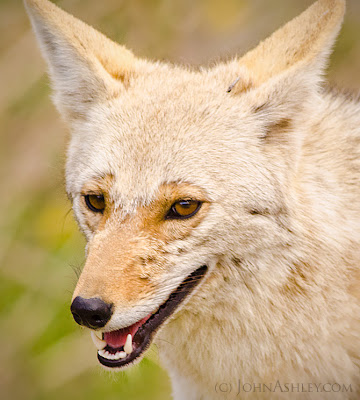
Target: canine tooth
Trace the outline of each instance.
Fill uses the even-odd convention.
[[[102,340],[98,337],[94,331],[91,331],[91,336],[93,341],[95,345],[98,350],[101,350],[105,348],[107,344],[106,341]]]
[[[132,335],[130,334],[128,334],[126,340],[124,347],[125,352],[128,354],[129,354],[133,351],[132,340]]]

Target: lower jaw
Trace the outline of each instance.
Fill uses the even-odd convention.
[[[187,298],[203,279],[208,269],[206,265],[204,265],[196,270],[185,279],[170,295],[167,301],[160,306],[157,312],[153,314],[135,334],[133,340],[133,351],[125,356],[124,358],[113,360],[103,357],[98,353],[98,361],[105,367],[113,369],[123,369],[140,361],[149,347],[155,335],[168,319],[170,317],[175,313],[186,298]],[[115,350],[107,346],[105,348],[113,352]]]
[[[141,345],[141,348],[135,348],[132,353],[125,355],[127,356],[118,360],[111,360],[101,356],[98,351],[97,357],[100,363],[105,367],[113,369],[124,369],[136,363],[140,362],[144,355],[146,351],[150,346],[151,340],[148,341],[148,342]]]

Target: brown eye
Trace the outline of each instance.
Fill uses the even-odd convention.
[[[85,198],[85,202],[87,206],[91,211],[101,213],[104,211],[105,207],[105,200],[103,195],[85,195],[84,198]]]
[[[189,218],[196,214],[200,208],[202,203],[200,201],[192,200],[181,200],[174,203],[166,217],[166,219],[184,219]]]

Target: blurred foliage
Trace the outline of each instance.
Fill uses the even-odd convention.
[[[97,365],[96,352],[87,331],[76,326],[69,312],[71,295],[77,279],[75,271],[80,269],[84,261],[84,241],[76,227],[71,214],[71,206],[65,197],[62,177],[66,131],[49,100],[50,92],[44,66],[20,0],[0,0],[0,180],[3,190],[0,199],[0,321],[2,348],[0,355],[0,391],[2,399],[42,400],[53,399],[158,399],[170,399],[170,384],[166,374],[159,365],[155,347],[151,348],[141,364],[127,371],[115,374],[106,373]],[[195,65],[212,63],[216,60],[243,53],[282,24],[311,4],[311,0],[201,0],[195,1],[139,0],[64,0],[55,2],[104,32],[114,39],[125,43],[140,56]],[[339,86],[360,88],[360,1],[348,0],[348,11],[344,27],[333,56],[329,74],[332,81]]]

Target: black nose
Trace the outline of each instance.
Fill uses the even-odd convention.
[[[105,303],[104,301],[99,298],[91,298],[87,299],[77,296],[73,301],[71,305],[71,311],[75,320],[79,325],[83,325],[93,329],[102,327],[106,325],[110,318],[112,314],[112,304]]]

